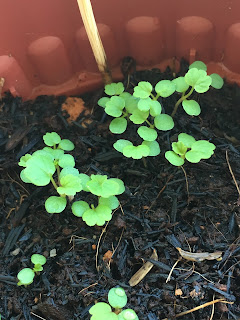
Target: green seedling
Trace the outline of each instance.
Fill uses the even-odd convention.
[[[96,207],[92,204],[90,205],[85,201],[75,201],[72,206],[72,211],[74,215],[83,219],[87,225],[92,226],[96,225],[101,226],[105,224],[105,222],[111,220],[112,216],[112,210],[116,209],[119,205],[119,202],[116,196],[122,194],[125,190],[123,182],[119,179],[113,178],[109,178],[105,175],[93,175],[89,176],[81,174],[82,183],[84,192],[90,192],[94,195],[98,196],[98,204]]]
[[[37,254],[33,254],[31,257],[31,261],[34,265],[33,271],[35,272],[39,272],[43,270],[43,267],[42,266],[46,263],[46,259],[43,255]]]
[[[73,156],[69,154],[65,154],[65,151],[72,151],[74,148],[74,144],[69,140],[60,138],[60,136],[56,132],[46,133],[43,137],[46,147],[31,154],[33,155],[27,154],[20,159],[19,165],[24,167],[20,174],[21,179],[26,183],[31,183],[37,186],[47,186],[51,181],[59,196],[51,196],[46,200],[45,205],[47,212],[52,213],[59,213],[63,211],[67,204],[67,197],[71,198],[75,196],[76,193],[82,190],[82,186],[78,170],[74,168],[75,164],[75,161]],[[58,179],[54,179],[54,175],[56,173]]]
[[[110,131],[115,134],[121,134],[126,131],[128,123],[131,122],[138,126],[137,133],[144,141],[140,144],[135,146],[132,142],[124,139],[120,139],[113,145],[116,150],[120,152],[126,157],[136,159],[140,159],[149,156],[157,156],[160,152],[160,147],[157,141],[158,135],[158,130],[165,131],[171,130],[174,126],[173,117],[181,103],[186,113],[192,116],[198,116],[201,111],[199,103],[192,99],[188,99],[194,91],[199,93],[203,93],[209,90],[210,86],[219,89],[223,86],[223,79],[217,74],[207,75],[207,67],[202,61],[197,61],[190,65],[189,70],[184,77],[179,77],[173,80],[162,80],[158,82],[154,88],[149,82],[143,81],[139,82],[134,88],[133,94],[124,91],[124,87],[121,82],[109,84],[105,86],[105,93],[111,97],[102,97],[97,103],[102,107],[108,115],[114,117],[109,126]],[[162,113],[162,106],[158,100],[160,98],[165,99],[176,92],[181,93],[181,97],[177,102],[172,112],[171,116]]]
[[[192,163],[198,163],[202,159],[209,159],[213,155],[215,148],[216,148],[214,144],[208,141],[204,140],[200,140],[196,141],[193,137],[185,133],[178,134],[178,142],[172,142],[172,151],[167,151],[165,154],[166,159],[174,166],[181,166],[185,163],[185,159]]]
[[[122,307],[123,309],[127,303],[127,297],[125,292],[123,288],[118,287],[117,287],[110,289],[108,295],[108,299],[109,305],[108,303],[100,302],[96,303],[93,307],[90,308],[89,312],[91,315],[91,319],[89,320],[139,320],[139,319],[134,310],[130,309],[127,309],[122,311]],[[114,311],[111,309],[114,308]]]
[[[175,86],[170,80],[161,80],[155,87],[156,95],[152,94],[153,88],[149,82],[142,81],[135,87],[133,95],[124,91],[124,87],[122,83],[113,83],[105,86],[105,93],[111,96],[111,98],[105,97],[101,98],[98,102],[99,105],[104,108],[107,114],[115,118],[111,122],[109,128],[112,133],[117,134],[122,134],[127,128],[128,121],[130,121],[136,125],[140,125],[137,131],[138,135],[143,139],[143,143],[141,145],[135,146],[128,140],[123,140],[117,141],[114,147],[117,151],[122,152],[126,157],[130,157],[134,159],[140,159],[149,156],[157,156],[160,152],[160,148],[158,142],[156,141],[158,134],[156,129],[164,131],[170,130],[175,126],[171,116],[162,113],[162,107],[160,102],[156,100],[160,97],[169,97],[175,90]]]
[[[200,114],[201,110],[199,103],[197,101],[188,99],[192,94],[195,90],[198,93],[204,93],[208,91],[211,86],[216,89],[221,89],[223,85],[223,80],[218,74],[214,73],[210,75],[207,74],[207,67],[202,61],[196,61],[189,66],[189,70],[184,77],[179,77],[173,80],[173,82],[176,86],[176,91],[182,94],[180,99],[177,102],[171,115],[173,118],[176,113],[179,106],[182,102],[182,106],[186,113],[192,116],[197,116]]]
[[[19,281],[17,284],[19,286],[24,285],[26,288],[26,286],[31,284],[32,283],[36,273],[37,273],[43,270],[43,268],[42,266],[46,263],[46,259],[43,255],[37,254],[33,254],[31,257],[31,261],[34,265],[34,267],[33,269],[29,268],[25,268],[20,271],[17,275],[17,277]]]
[[[45,203],[45,208],[48,213],[60,213],[66,208],[67,202],[67,198],[72,201],[77,192],[83,191],[90,192],[94,195],[98,196],[98,204],[96,207],[91,203],[90,207],[86,201],[75,201],[72,206],[72,211],[75,216],[81,217],[85,221],[87,225],[92,226],[96,225],[101,226],[112,218],[112,211],[118,207],[119,202],[116,196],[124,192],[125,188],[123,182],[119,179],[112,178],[108,179],[107,175],[91,175],[91,177],[81,173],[75,167],[75,161],[72,155],[63,153],[66,151],[73,151],[74,145],[70,140],[64,139],[62,140],[56,132],[44,134],[43,139],[47,146],[42,149],[35,152],[31,155],[27,154],[20,159],[19,165],[24,167],[20,174],[21,179],[27,183],[31,183],[37,186],[44,186],[52,182],[59,196],[50,196]]]

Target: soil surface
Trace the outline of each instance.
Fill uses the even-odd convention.
[[[227,84],[220,90],[210,89],[207,93],[195,96],[202,108],[200,117],[189,117],[180,107],[174,119],[176,125],[171,132],[159,133],[159,142],[162,150],[159,156],[146,158],[146,165],[140,160],[127,159],[111,147],[119,137],[110,133],[108,127],[111,117],[105,116],[102,108],[96,105],[104,90],[82,96],[90,113],[80,115],[77,120],[69,123],[67,114],[60,109],[66,97],[57,97],[42,96],[33,101],[22,102],[20,98],[14,98],[8,94],[2,101],[0,112],[0,239],[0,312],[2,319],[90,320],[88,310],[97,301],[107,301],[107,294],[110,288],[120,284],[126,291],[128,298],[127,307],[134,309],[141,320],[189,319],[240,319],[240,240],[239,236],[240,216],[240,203],[239,194],[230,171],[229,164],[238,185],[240,178],[240,92],[237,86]],[[45,212],[44,203],[49,194],[55,194],[53,186],[39,187],[23,183],[19,177],[21,169],[17,164],[20,156],[43,148],[42,135],[54,131],[64,138],[68,138],[76,145],[71,154],[76,158],[76,166],[82,173],[98,173],[122,179],[127,189],[119,198],[121,205],[114,213],[111,221],[104,227],[88,227],[82,220],[71,213],[70,206],[61,214],[51,215]],[[170,150],[171,141],[176,141],[179,132],[191,134],[197,139],[206,139],[217,145],[214,156],[197,164],[185,163],[184,170],[171,166],[164,157],[165,151]],[[48,258],[42,273],[34,278],[32,285],[18,287],[16,275],[23,267],[32,267],[30,259],[33,253],[43,254]],[[174,79],[169,69],[163,73],[157,69],[132,73],[130,77],[129,92],[140,80],[149,81],[154,85],[161,79]],[[210,258],[218,251],[222,251],[222,260],[190,261],[183,252],[182,257],[176,248],[195,253],[211,253]],[[129,286],[129,279],[148,261],[153,262],[153,269],[135,286]],[[173,96],[163,101],[164,111],[170,115],[177,98]],[[135,128],[133,124],[121,138],[126,137],[133,142],[138,142]],[[181,317],[183,312],[207,303],[211,304]],[[88,195],[81,192],[75,199],[86,199]],[[180,74],[184,74],[187,67],[183,62]],[[158,260],[153,260],[152,253],[157,252]],[[218,299],[224,302],[210,303]]]

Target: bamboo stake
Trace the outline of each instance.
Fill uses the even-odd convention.
[[[98,66],[99,71],[101,72],[104,83],[104,84],[108,84],[112,82],[112,79],[110,71],[107,64],[107,59],[103,45],[100,37],[94,16],[91,3],[90,0],[77,0],[77,1],[82,18],[85,27],[93,52],[95,58]]]

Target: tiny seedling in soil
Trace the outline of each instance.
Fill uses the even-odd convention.
[[[214,144],[208,141],[204,140],[200,140],[196,141],[193,137],[185,133],[178,134],[178,142],[172,142],[172,151],[167,151],[165,154],[166,159],[174,166],[182,166],[185,159],[192,163],[198,163],[202,159],[209,159],[213,155],[215,148],[216,148]]]
[[[105,175],[93,175],[89,176],[81,173],[75,167],[75,160],[73,156],[69,154],[65,154],[65,151],[73,151],[74,145],[69,139],[61,139],[59,135],[55,132],[44,134],[43,139],[47,146],[42,149],[35,152],[31,155],[27,154],[20,158],[19,165],[24,167],[20,174],[21,179],[26,183],[31,183],[37,186],[45,186],[51,182],[59,196],[50,196],[45,203],[45,208],[48,213],[60,213],[67,207],[67,198],[72,201],[77,192],[83,191],[90,192],[94,195],[98,196],[98,204],[95,208],[94,204],[89,205],[86,201],[75,201],[72,206],[72,211],[75,216],[81,217],[85,221],[87,225],[92,226],[96,225],[101,226],[107,221],[111,220],[112,216],[112,211],[118,207],[119,202],[116,196],[124,192],[125,188],[123,182],[119,179],[113,178],[109,178]],[[56,172],[56,178],[53,177]]]
[[[17,277],[19,281],[17,284],[19,286],[23,285],[26,286],[32,283],[36,273],[37,273],[43,270],[43,268],[42,266],[46,263],[46,259],[43,255],[37,254],[33,254],[31,257],[31,261],[34,265],[33,269],[29,268],[25,268],[20,271],[17,276]]]
[[[121,310],[124,308],[127,303],[127,297],[125,292],[123,288],[117,287],[114,288],[110,289],[108,295],[108,299],[109,305],[108,303],[100,302],[96,303],[93,307],[90,308],[89,312],[91,315],[91,319],[89,320],[139,320],[139,319],[134,310],[130,309]],[[114,311],[112,311],[112,308],[114,308]]]
[[[179,77],[173,80],[162,80],[158,82],[154,89],[150,82],[143,81],[139,82],[134,88],[133,94],[124,91],[123,83],[113,83],[105,86],[105,92],[109,97],[104,97],[99,100],[98,104],[103,107],[106,113],[114,118],[111,122],[109,126],[110,131],[115,134],[121,134],[126,131],[128,123],[131,122],[138,126],[137,132],[139,136],[143,140],[141,144],[135,146],[130,140],[120,139],[113,144],[114,148],[128,158],[139,159],[149,156],[156,156],[160,154],[160,147],[157,141],[158,135],[158,130],[165,131],[171,130],[174,126],[173,116],[175,115],[180,104],[181,104],[186,113],[192,116],[198,116],[201,111],[198,101],[188,99],[194,91],[199,93],[203,93],[209,90],[210,86],[219,89],[223,86],[223,79],[217,74],[207,75],[207,67],[202,61],[197,61],[189,66],[189,70],[184,77]],[[171,116],[162,112],[162,106],[158,100],[160,97],[163,99],[168,97],[175,93],[181,93],[181,98],[179,98],[173,110]]]

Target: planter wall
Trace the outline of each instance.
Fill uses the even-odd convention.
[[[207,63],[210,72],[216,72],[225,77],[230,81],[240,83],[240,0],[202,0],[197,2],[190,0],[123,0],[119,1],[107,0],[92,0],[92,5],[101,36],[113,74],[115,79],[121,79],[120,64],[122,57],[129,55],[136,59],[138,68],[164,67],[169,64],[173,65],[175,56],[178,62],[182,56],[191,61],[201,60]],[[101,77],[98,71],[82,21],[76,0],[13,0],[9,1],[0,0],[1,7],[0,32],[1,43],[0,50],[0,77],[5,78],[4,91],[10,90],[12,94],[21,96],[25,99],[33,98],[42,94],[73,94],[82,93],[99,87],[102,83]]]

